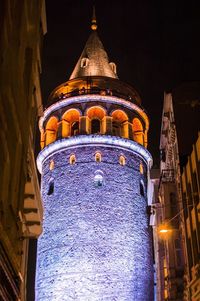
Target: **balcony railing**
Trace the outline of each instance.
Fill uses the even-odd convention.
[[[60,100],[65,99],[71,97],[83,95],[92,94],[98,94],[104,96],[114,96],[127,100],[136,104],[140,107],[141,107],[138,103],[136,99],[135,99],[129,95],[121,93],[116,90],[110,89],[103,89],[96,87],[92,87],[87,89],[86,88],[76,89],[67,93],[61,93],[56,97],[55,97],[49,101],[45,108],[45,109],[52,104]]]

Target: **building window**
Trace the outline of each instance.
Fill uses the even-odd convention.
[[[100,187],[103,186],[104,182],[103,172],[101,170],[97,170],[95,173],[94,179],[94,183],[96,187]]]
[[[49,165],[49,169],[52,170],[54,169],[55,165],[54,160],[51,160]]]
[[[89,59],[87,58],[82,58],[81,61],[81,68],[86,68],[87,67],[89,63]]]
[[[102,157],[100,152],[96,152],[95,155],[95,161],[97,162],[101,162]]]
[[[120,165],[123,165],[123,167],[126,163],[126,158],[122,155],[120,155],[119,160]]]
[[[142,180],[140,182],[140,195],[144,197],[145,195],[145,193],[144,184]]]
[[[76,160],[76,158],[74,154],[72,154],[71,156],[70,154],[69,162],[71,165],[75,164]]]
[[[175,251],[176,257],[176,261],[177,267],[180,267],[182,264],[182,259],[181,261],[182,257],[181,247],[181,243],[180,239],[175,239],[174,244]]]
[[[94,134],[99,134],[100,132],[100,120],[95,118],[96,119],[92,119],[91,124],[91,133]]]
[[[52,195],[54,192],[54,181],[52,178],[49,182],[48,192],[47,193],[48,195]]]

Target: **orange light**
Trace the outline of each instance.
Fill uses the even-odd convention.
[[[160,229],[159,232],[162,233],[167,233],[171,230],[167,229]]]

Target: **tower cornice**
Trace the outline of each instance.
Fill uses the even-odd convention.
[[[56,153],[63,151],[66,149],[77,147],[75,148],[86,146],[96,146],[113,147],[127,150],[131,152],[135,153],[145,161],[150,169],[152,165],[152,157],[150,153],[144,147],[137,143],[133,141],[119,137],[106,135],[80,135],[78,136],[74,136],[66,139],[62,139],[58,140],[47,146],[40,152],[37,158],[37,166],[40,173],[42,173],[42,166],[45,160]]]

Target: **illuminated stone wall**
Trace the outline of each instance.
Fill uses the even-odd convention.
[[[136,154],[116,148],[88,145],[77,148],[71,148],[55,154],[44,162],[43,168],[42,191],[44,206],[44,231],[38,242],[38,252],[36,290],[36,300],[41,301],[70,300],[91,301],[110,300],[121,301],[153,301],[153,274],[151,233],[148,224],[146,189],[146,167],[144,162],[144,174],[141,174],[139,166],[142,161]],[[102,161],[98,163],[95,160],[95,151],[100,151],[102,155]],[[119,157],[122,153],[125,157],[127,162],[124,166],[119,164]],[[75,154],[76,162],[73,166],[69,164],[70,154]],[[98,183],[95,179],[96,174],[103,176],[103,182]],[[50,160],[54,160],[54,168],[49,170]],[[144,196],[140,185],[141,179],[144,184]]]

